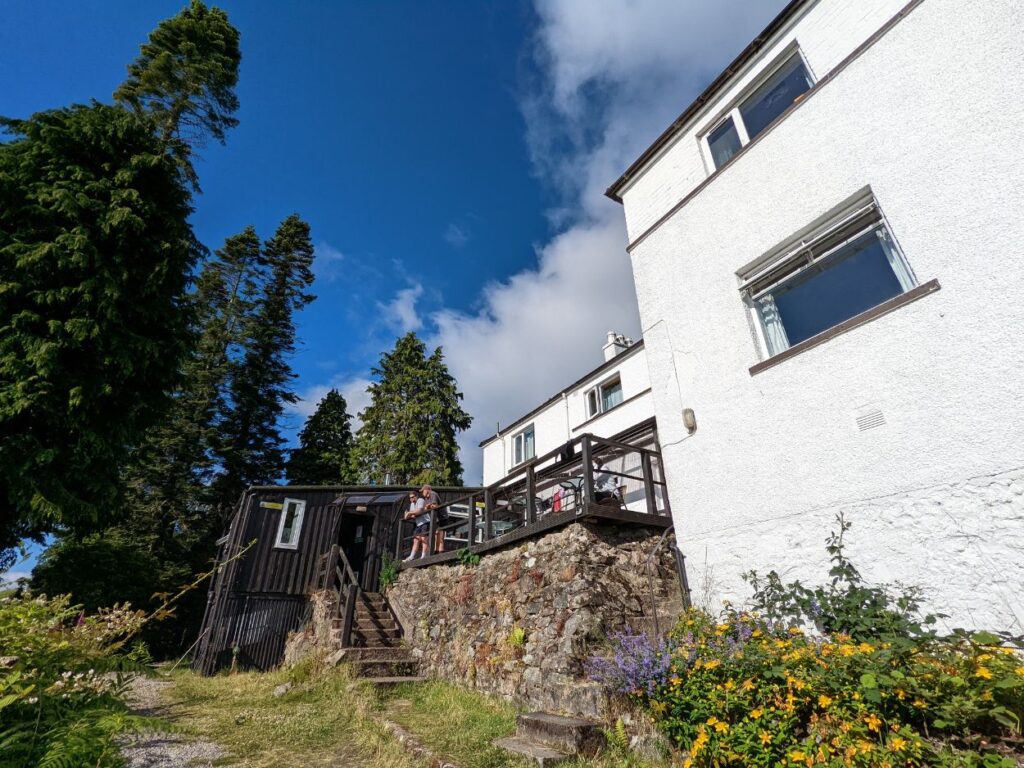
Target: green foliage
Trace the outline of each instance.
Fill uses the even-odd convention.
[[[468,547],[464,547],[457,552],[457,559],[460,564],[469,567],[473,567],[479,564],[481,560],[480,554],[472,553]]]
[[[844,536],[851,526],[840,514],[837,518],[838,531],[830,533],[826,548],[832,563],[827,584],[809,588],[796,581],[784,585],[776,572],[772,571],[763,580],[753,571],[744,577],[753,586],[754,594],[750,604],[752,610],[769,621],[781,622],[789,626],[814,626],[822,633],[844,633],[856,639],[886,638],[899,642],[904,639],[935,635],[930,627],[942,616],[934,614],[920,616],[921,594],[918,588],[867,584],[844,552]]]
[[[359,479],[372,483],[462,485],[462,465],[458,458],[457,433],[469,428],[472,419],[461,407],[462,396],[444,361],[440,346],[428,358],[425,344],[412,332],[398,339],[393,350],[382,355],[379,364],[371,371],[377,379],[368,388],[372,403],[359,415],[363,423],[356,438],[353,459]]]
[[[286,468],[287,480],[292,484],[324,485],[351,484],[351,460],[352,436],[350,424],[351,420],[344,397],[336,389],[331,389],[320,402],[299,435],[299,447],[292,452]]]
[[[398,562],[386,553],[382,557],[382,562],[379,577],[379,583],[381,591],[385,591],[398,580]]]
[[[505,642],[512,648],[518,649],[524,647],[526,642],[526,633],[524,629],[517,625],[512,628]]]
[[[998,634],[959,631],[943,637],[922,630],[914,603],[903,602],[906,593],[864,585],[842,554],[842,534],[849,526],[842,526],[828,541],[833,563],[831,587],[773,586],[769,594],[762,590],[754,601],[767,615],[728,610],[719,621],[696,609],[682,616],[666,646],[621,641],[615,663],[632,674],[626,694],[648,710],[661,730],[690,755],[692,766],[854,766],[907,765],[986,766],[996,768],[1012,765],[992,747],[1005,737],[1017,738],[1024,715],[1024,657]],[[794,620],[813,617],[820,634],[807,634]],[[862,623],[853,614],[857,604],[869,615]]]
[[[17,655],[6,658],[0,673],[0,768],[30,766],[118,766],[122,765],[114,738],[121,733],[157,726],[152,719],[131,715],[124,701],[125,683],[120,671],[135,664],[121,653],[125,641],[143,624],[144,616],[126,608],[116,608],[88,617],[65,597],[53,600],[25,598],[0,600],[0,648]]]
[[[208,135],[223,143],[226,130],[239,124],[234,115],[240,106],[235,91],[241,57],[238,31],[231,25],[225,12],[217,8],[209,8],[200,0],[193,1],[176,16],[161,22],[141,47],[139,57],[128,67],[128,78],[114,93],[114,99],[141,113],[149,115],[157,126],[161,138],[181,162],[187,175],[195,179],[188,161],[190,144],[201,146]]]
[[[614,752],[623,757],[629,753],[630,743],[630,738],[625,726],[623,719],[621,717],[616,719],[613,728],[603,728],[602,730],[609,748]]]
[[[0,145],[0,499],[5,512],[2,527],[23,534],[56,528],[87,528],[104,520],[116,506],[121,470],[130,449],[164,412],[192,339],[186,295],[187,278],[200,251],[187,220],[191,196],[148,121],[123,109],[96,104],[40,113],[27,120],[4,122],[15,139]]]

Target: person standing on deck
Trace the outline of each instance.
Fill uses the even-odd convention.
[[[426,508],[426,499],[411,491],[409,495],[409,507],[402,520],[414,520],[414,535],[411,553],[403,561],[411,561],[417,557],[417,551],[422,556],[426,556],[428,551],[427,542],[430,520],[430,515]]]
[[[442,505],[440,497],[432,488],[429,484],[424,484],[421,489],[422,496],[425,501],[427,510],[432,512],[436,510],[437,518],[435,533],[434,549],[435,553],[443,552],[445,548],[445,531],[441,530],[441,526],[447,523],[447,515],[444,511],[440,509]]]

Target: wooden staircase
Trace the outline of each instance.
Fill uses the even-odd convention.
[[[350,663],[356,676],[367,679],[379,687],[386,687],[408,682],[418,682],[425,679],[419,675],[419,662],[402,643],[402,629],[385,596],[380,593],[362,591],[343,551],[336,544],[324,557],[317,579],[319,588],[333,590],[337,599],[337,615],[332,619],[331,634],[332,643],[341,650],[340,659]]]

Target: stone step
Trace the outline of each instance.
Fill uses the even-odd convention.
[[[574,759],[572,756],[535,741],[517,736],[513,736],[492,741],[494,745],[509,752],[526,758],[537,763],[540,768],[548,768],[570,762]]]
[[[601,749],[605,741],[600,725],[595,722],[578,718],[568,717],[545,712],[532,712],[517,716],[517,736],[527,740],[534,741],[571,754],[594,755]]]
[[[390,646],[399,645],[401,638],[400,630],[388,631],[377,630],[372,632],[354,631],[351,636],[351,644],[355,646]]]
[[[341,658],[351,661],[373,661],[377,662],[390,661],[404,662],[414,660],[409,649],[401,646],[381,646],[377,647],[354,647],[343,649]]]
[[[419,662],[413,659],[404,660],[352,660],[351,665],[353,673],[358,677],[378,678],[383,677],[415,677],[419,671]]]
[[[393,620],[376,620],[371,618],[355,616],[353,623],[353,630],[357,629],[361,631],[373,631],[378,629],[387,630],[394,630],[399,628],[398,623]],[[343,619],[334,619],[332,622],[332,629],[341,630],[344,625]]]
[[[407,683],[419,683],[426,682],[428,678],[421,676],[406,677],[398,676],[392,677],[380,677],[362,678],[378,688],[388,688]]]

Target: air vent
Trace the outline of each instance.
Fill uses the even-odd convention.
[[[885,424],[886,420],[882,411],[878,409],[863,410],[856,416],[855,420],[858,430],[862,432],[879,427]]]

